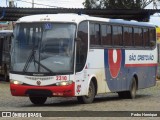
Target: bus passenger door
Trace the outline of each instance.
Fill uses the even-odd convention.
[[[75,76],[76,84],[75,88],[78,95],[82,94],[82,96],[85,92],[86,86],[87,85],[86,83],[88,78],[87,75],[87,69],[85,69],[86,60],[87,60],[88,44],[88,21],[83,21],[85,22],[81,22],[78,27],[78,30],[76,42],[76,56],[75,60],[76,64],[76,74]]]

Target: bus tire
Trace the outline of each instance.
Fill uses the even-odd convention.
[[[130,99],[134,99],[136,96],[137,86],[135,77],[133,77],[132,80],[132,82],[130,86],[130,89],[131,90],[127,91],[127,97]]]
[[[79,102],[83,104],[88,104],[93,102],[95,97],[96,91],[95,90],[95,86],[93,82],[91,80],[88,92],[88,95],[86,96],[79,96],[77,97],[78,101]]]
[[[47,99],[47,97],[33,97],[29,96],[30,101],[34,104],[37,105],[41,105],[45,103]]]

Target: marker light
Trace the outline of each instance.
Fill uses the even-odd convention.
[[[15,80],[10,80],[10,83],[17,85],[19,85],[23,84],[23,82]]]
[[[57,86],[64,86],[69,85],[73,83],[73,81],[64,81],[56,83]]]

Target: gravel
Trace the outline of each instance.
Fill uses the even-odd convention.
[[[149,88],[138,90],[137,93],[136,99],[133,100],[129,99],[119,99],[118,94],[114,93],[103,94],[96,96],[95,101],[91,104],[79,104],[76,98],[77,97],[70,97],[66,98],[60,97],[56,97],[48,98],[45,104],[41,106],[36,106],[34,105],[30,102],[28,97],[15,97],[10,94],[10,92],[9,83],[3,82],[0,81],[0,111],[49,111],[160,111],[160,81],[157,81],[157,82],[156,86]],[[70,118],[65,118],[62,117],[57,119],[68,119]],[[138,119],[143,120],[143,117]],[[77,118],[80,119],[84,119],[82,118]],[[96,118],[92,119],[92,120],[96,119],[97,120]],[[114,118],[117,119],[119,118]]]

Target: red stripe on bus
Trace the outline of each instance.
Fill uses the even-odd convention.
[[[157,66],[157,63],[154,63],[150,64],[125,64],[126,67],[150,67]]]

